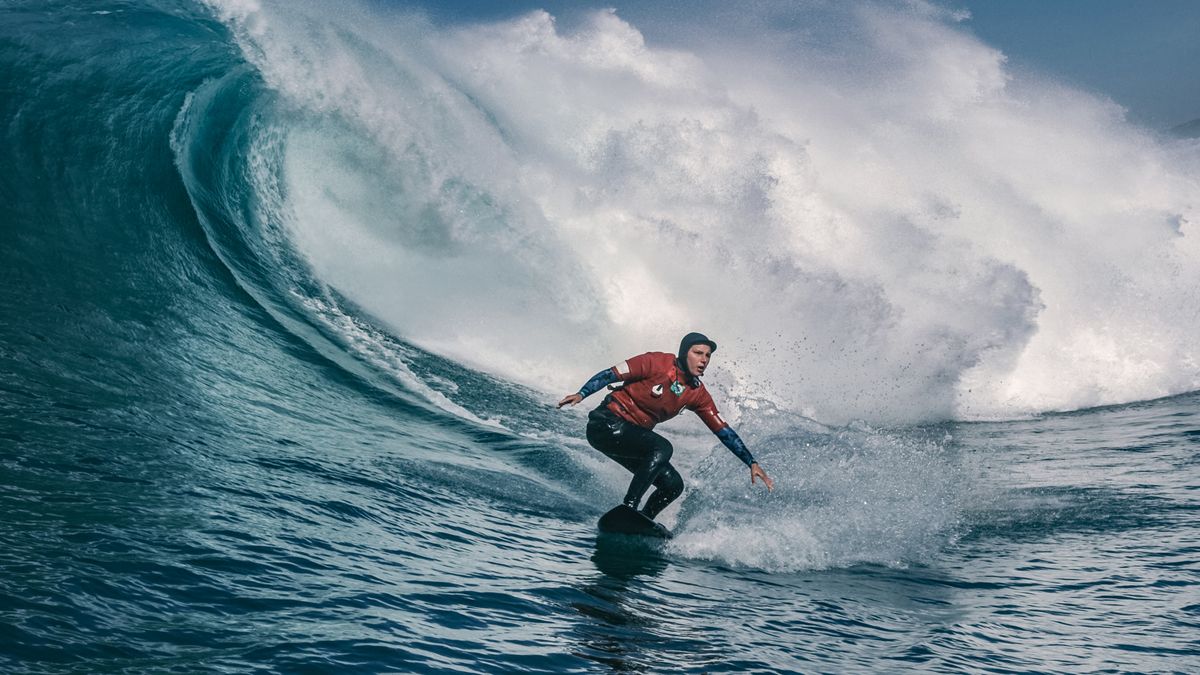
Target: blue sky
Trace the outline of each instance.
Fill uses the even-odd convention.
[[[965,25],[983,40],[1005,52],[1012,67],[1033,69],[1107,96],[1128,109],[1133,120],[1155,128],[1168,128],[1200,117],[1200,0],[961,0],[956,5],[968,9],[973,16]]]
[[[1007,55],[1011,69],[1043,74],[1110,98],[1128,110],[1131,121],[1156,129],[1167,129],[1200,117],[1200,0],[936,0],[943,7],[968,10],[972,16],[962,26]],[[455,23],[504,18],[541,8],[568,22],[583,9],[615,7],[620,15],[645,31],[651,42],[658,38],[653,27],[668,25],[673,15],[687,22],[707,5],[724,13],[745,8],[779,16],[799,14],[791,11],[795,6],[819,7],[830,0],[810,0],[790,3],[767,0],[748,0],[738,3],[673,0],[644,1],[614,0],[511,0],[486,4],[473,0],[398,0],[399,4],[423,5],[436,21]]]

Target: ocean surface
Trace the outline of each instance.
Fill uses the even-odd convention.
[[[751,672],[1200,673],[1200,142],[1135,127],[1112,102],[1005,66],[1004,56],[963,30],[955,14],[918,3],[795,6],[787,30],[756,21],[751,7],[636,24],[616,10],[457,23],[387,4],[8,0],[0,11],[0,673]],[[644,350],[669,351],[689,330],[704,330],[720,344],[705,382],[776,484],[769,494],[689,414],[664,425],[688,490],[662,517],[677,535],[665,545],[597,534],[595,520],[622,496],[628,476],[583,441],[586,407],[556,411],[553,403],[601,369]]]

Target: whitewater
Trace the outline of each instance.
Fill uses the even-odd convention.
[[[601,7],[533,10],[500,20],[446,21],[389,2],[10,2],[0,9],[0,164],[0,574],[0,668],[7,672],[1191,672],[1200,667],[1200,461],[1200,303],[1200,141],[1137,126],[1117,103],[1040,74],[1013,69],[953,5],[916,2],[706,4],[685,16]],[[777,485],[770,494],[750,484],[744,469],[690,414],[662,426],[688,488],[663,517],[678,537],[662,546],[597,537],[594,521],[622,495],[629,476],[583,441],[586,409],[557,411],[552,404],[600,369],[647,350],[669,351],[692,329],[720,344],[705,384]]]
[[[721,369],[737,394],[833,421],[991,418],[1150,399],[1200,388],[1194,340],[1200,317],[1190,292],[1198,280],[1196,143],[1171,143],[1125,122],[1119,107],[1052,83],[1013,79],[1001,54],[932,15],[866,6],[854,9],[841,46],[761,48],[737,43],[701,53],[648,46],[639,31],[611,11],[594,13],[565,35],[546,11],[501,24],[442,31],[398,18],[381,25],[365,17],[329,17],[324,11],[214,3],[268,86],[308,113],[307,123],[279,128],[287,226],[317,272],[415,343],[502,376],[555,391],[575,386],[577,363],[602,363],[682,334],[694,323],[736,342],[739,358]]]

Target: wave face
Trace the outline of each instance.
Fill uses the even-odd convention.
[[[0,331],[0,670],[5,672],[690,671],[1083,670],[1100,661],[1125,670],[1187,670],[1195,620],[1196,394],[1095,409],[1198,389],[1195,305],[1198,142],[1166,139],[1126,123],[1119,108],[1066,86],[1007,71],[1003,56],[969,35],[954,15],[917,3],[712,6],[692,19],[593,11],[567,23],[539,10],[511,20],[448,26],[384,4],[154,0],[78,3],[45,0],[0,6]],[[665,426],[688,491],[664,516],[679,536],[661,550],[595,536],[594,520],[622,494],[629,476],[582,441],[583,414],[548,405],[602,367],[646,349],[668,349],[688,330],[704,330],[721,344],[708,380],[721,406],[778,483],[770,495],[747,484],[744,469],[692,419]]]

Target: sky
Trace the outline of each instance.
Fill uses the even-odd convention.
[[[1108,98],[1125,108],[1131,121],[1161,131],[1200,118],[1200,0],[937,0],[936,4],[952,10],[966,10],[971,15],[960,25],[1006,55],[1010,68],[1053,78]],[[639,1],[621,0],[512,0],[485,4],[472,0],[399,0],[400,4],[416,4],[424,7],[435,21],[452,23],[502,19],[543,8],[566,23],[583,10],[610,7],[643,31],[652,43],[657,37],[654,27],[669,26],[672,16],[690,20],[707,3],[678,0]],[[807,0],[795,3],[751,0],[739,3],[719,2],[722,13],[739,6],[784,16],[788,5],[820,5],[829,0]]]
[[[1200,117],[1200,0],[962,0],[957,4],[972,13],[965,25],[979,37],[1008,55],[1010,67],[1032,69],[1110,98],[1127,109],[1132,120],[1156,129],[1166,129]]]

